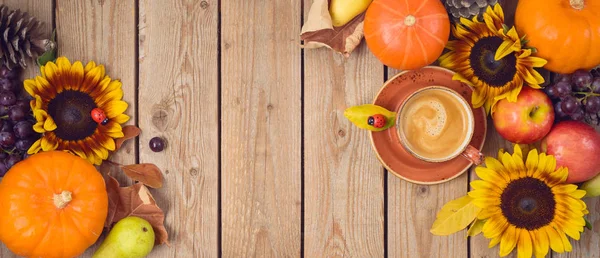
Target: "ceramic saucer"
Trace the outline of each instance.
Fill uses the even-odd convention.
[[[472,163],[463,157],[459,156],[449,161],[437,163],[426,162],[416,158],[407,152],[401,144],[395,126],[380,132],[370,132],[371,144],[379,159],[389,172],[409,182],[420,184],[436,184],[448,181],[459,176],[469,169]],[[468,85],[461,82],[452,80],[453,72],[444,68],[432,66],[428,66],[421,69],[401,72],[386,82],[374,100],[374,104],[381,106],[396,113],[407,96],[421,88],[434,85],[448,87],[459,93],[470,102],[473,89]],[[475,120],[475,128],[473,138],[469,144],[481,150],[484,144],[487,128],[486,114],[483,108],[472,108]]]

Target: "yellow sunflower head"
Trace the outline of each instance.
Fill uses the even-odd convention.
[[[504,23],[504,15],[501,6],[497,3],[493,8],[489,6],[483,16],[485,21],[479,21],[476,16],[471,20],[463,18],[452,29],[452,33],[457,39],[448,42],[446,48],[451,50],[439,58],[441,66],[455,71],[454,79],[459,80],[473,86],[472,105],[477,108],[483,106],[488,114],[493,110],[494,103],[507,97],[510,102],[515,102],[524,83],[533,88],[540,88],[539,84],[543,83],[544,79],[534,68],[541,67],[548,62],[544,59],[532,56],[532,49],[522,48],[524,38],[520,38],[514,27],[508,29]]]
[[[544,153],[538,154],[536,148],[530,151],[524,161],[520,146],[516,145],[513,154],[503,153],[499,154],[498,160],[490,157],[486,158],[485,163],[486,167],[477,167],[476,172],[480,179],[471,182],[472,191],[467,194],[473,199],[473,203],[482,209],[477,219],[486,220],[482,231],[485,237],[491,239],[490,248],[500,243],[500,256],[506,256],[516,247],[518,251],[518,257],[544,257],[548,252],[548,248],[559,253],[572,251],[572,247],[567,236],[578,241],[585,225],[584,215],[588,213],[586,205],[581,199],[587,192],[577,189],[576,185],[565,183],[568,173],[567,168],[556,168],[556,161],[554,157]]]
[[[24,81],[24,88],[33,98],[31,106],[36,122],[33,129],[38,133],[42,133],[42,137],[34,143],[28,151],[29,155],[40,151],[63,150],[68,151],[90,161],[92,163],[98,165],[108,158],[109,151],[115,151],[115,144],[114,139],[124,136],[121,125],[130,119],[124,112],[129,105],[121,100],[123,96],[122,83],[107,76],[103,65],[97,65],[92,61],[85,66],[79,61],[72,64],[66,57],[60,57],[54,62],[49,62],[40,68],[41,76]],[[92,118],[92,111],[103,113],[106,119],[99,123]]]

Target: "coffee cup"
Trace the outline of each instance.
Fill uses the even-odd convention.
[[[476,165],[481,164],[484,156],[477,148],[469,145],[475,130],[475,119],[470,105],[457,91],[441,86],[430,86],[418,90],[407,97],[401,105],[397,113],[396,129],[401,143],[405,150],[418,159],[429,162],[444,162],[461,156],[469,160]]]

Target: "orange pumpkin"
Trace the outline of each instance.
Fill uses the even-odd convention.
[[[108,199],[104,180],[100,173],[88,161],[68,153],[59,151],[38,153],[18,163],[12,168],[8,172],[0,182],[0,239],[11,251],[20,256],[33,257],[74,257],[80,255],[90,246],[95,243],[102,232],[108,209]]]
[[[374,0],[365,14],[364,25],[364,36],[370,50],[383,64],[396,69],[404,70],[421,68],[434,62],[441,54],[448,40],[450,32],[450,22],[446,11],[440,0]]]
[[[544,58],[549,62],[543,67],[551,71],[564,74],[573,72],[578,69],[584,69],[588,70],[600,64],[600,8],[600,1],[596,0],[527,0],[518,2],[515,17],[515,24],[520,36],[525,34],[529,41],[528,45],[536,48],[538,52],[536,55]]]

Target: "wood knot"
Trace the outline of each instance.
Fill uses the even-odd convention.
[[[267,110],[269,110],[269,111],[274,109],[274,108],[273,104],[268,104],[267,106]]]
[[[209,5],[210,4],[206,1],[201,1],[200,5],[202,9],[207,9]]]
[[[198,175],[199,173],[197,168],[193,168],[191,169],[190,170],[190,175],[194,177]]]
[[[166,128],[168,124],[168,113],[166,110],[160,109],[156,111],[155,111],[153,115],[152,116],[152,122],[154,126],[160,130],[164,131]]]
[[[170,173],[169,170],[165,170],[165,174],[168,175]]]
[[[231,46],[231,44],[230,44],[226,42],[225,42],[223,46],[225,50],[226,49],[229,49]]]
[[[420,186],[419,188],[418,186],[418,191],[420,194],[424,194],[428,192],[428,187],[426,186]]]
[[[339,131],[338,129],[338,133],[337,131],[338,136],[343,137],[345,137],[346,134],[344,130],[340,129]]]

